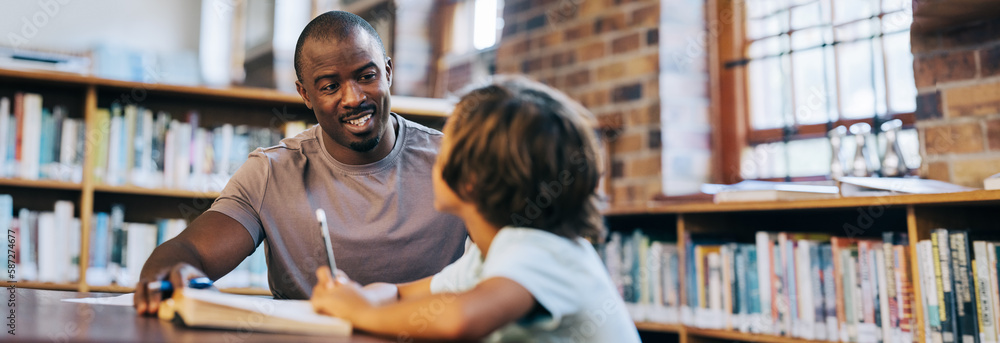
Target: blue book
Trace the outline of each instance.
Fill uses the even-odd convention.
[[[109,237],[109,214],[104,212],[95,213],[95,227],[91,230],[93,231],[91,244],[92,248],[90,252],[90,266],[96,268],[106,268],[108,264],[108,260],[110,256],[108,248],[110,242]]]
[[[753,314],[758,314],[762,313],[760,306],[760,293],[757,269],[757,257],[756,246],[752,245],[749,245],[744,248],[747,264],[746,272],[748,305],[748,313]]]
[[[51,110],[42,108],[41,129],[41,133],[39,145],[39,166],[42,166],[40,174],[40,177],[47,178],[48,176],[44,166],[52,162],[54,157],[52,153],[53,149],[54,135],[54,125]],[[22,144],[32,144],[32,142],[26,142]]]

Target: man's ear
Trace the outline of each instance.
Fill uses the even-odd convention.
[[[297,91],[307,107],[311,110],[312,110],[312,106],[307,92],[303,85],[302,85],[300,81],[296,80],[295,82],[296,88]]]
[[[390,57],[386,57],[385,70],[386,79],[388,83],[388,87],[389,85],[391,88],[392,82],[392,62]]]

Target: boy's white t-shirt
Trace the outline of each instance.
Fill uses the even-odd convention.
[[[488,337],[488,341],[599,342],[639,342],[638,333],[600,258],[590,243],[583,239],[571,240],[539,229],[506,227],[499,231],[491,243],[488,255],[484,261],[480,250],[473,243],[461,258],[433,276],[430,287],[432,293],[454,293],[468,291],[484,280],[496,277],[503,277],[516,282],[529,291],[537,301],[549,313],[521,319],[498,330]]]

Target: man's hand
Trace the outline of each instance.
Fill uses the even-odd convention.
[[[365,295],[365,290],[358,284],[347,277],[340,269],[336,278],[331,275],[329,267],[319,267],[316,273],[318,280],[310,300],[316,312],[350,320],[350,315],[376,306],[371,299]]]
[[[158,311],[162,296],[161,292],[157,290],[149,290],[147,287],[150,282],[165,280],[170,282],[173,286],[175,290],[186,286],[190,279],[207,276],[203,272],[187,263],[179,263],[171,267],[162,269],[152,277],[141,278],[135,287],[134,300],[134,307],[138,315],[156,315]]]

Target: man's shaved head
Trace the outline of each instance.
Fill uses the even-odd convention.
[[[319,15],[307,24],[299,36],[295,49],[294,56],[294,67],[298,80],[302,81],[301,71],[302,49],[306,41],[312,39],[330,40],[331,39],[341,40],[353,34],[361,32],[366,33],[374,39],[382,53],[383,57],[387,57],[383,43],[380,37],[372,26],[364,19],[352,13],[343,11],[331,11]]]

